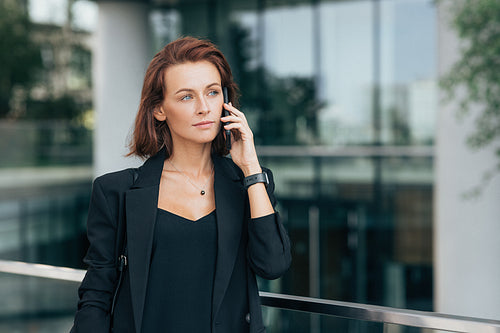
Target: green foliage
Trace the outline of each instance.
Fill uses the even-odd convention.
[[[31,40],[31,31],[32,27],[27,14],[20,5],[18,1],[6,0],[0,0],[0,106],[0,118],[6,116],[9,111],[9,103],[13,90],[16,85],[28,88],[35,81],[36,72],[42,65],[39,47]]]
[[[476,129],[468,138],[467,143],[472,149],[477,149],[497,143],[500,136],[500,0],[466,0],[454,2],[454,18],[452,23],[463,43],[460,58],[446,75],[441,79],[441,86],[447,94],[448,99],[458,98],[460,110],[459,114],[463,116],[469,114],[471,109],[478,109],[479,113],[476,119]],[[496,148],[499,158],[500,156],[500,148]]]
[[[36,120],[63,119],[73,120],[72,119],[78,120],[84,110],[82,105],[78,104],[72,96],[66,95],[58,98],[52,98],[44,101],[29,99],[27,101],[27,107],[26,114],[22,116],[27,119]]]
[[[412,140],[411,139],[411,132],[407,117],[395,106],[389,108],[388,112],[389,114],[389,118],[390,126],[393,138],[392,139],[392,143],[396,145],[410,145]]]

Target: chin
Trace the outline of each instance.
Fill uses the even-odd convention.
[[[201,144],[205,144],[212,143],[216,137],[218,135],[201,135],[196,139],[198,140],[193,140],[197,142],[195,143]]]

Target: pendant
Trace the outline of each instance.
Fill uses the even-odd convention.
[[[200,194],[203,195],[205,195],[206,192],[203,190],[201,190]]]

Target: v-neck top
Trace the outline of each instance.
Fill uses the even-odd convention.
[[[142,326],[142,333],[172,332],[188,332],[207,333],[211,332],[211,320],[213,287],[217,249],[217,230],[215,210],[196,221],[190,220],[170,212],[158,208],[157,218],[154,233],[154,237],[151,261]]]

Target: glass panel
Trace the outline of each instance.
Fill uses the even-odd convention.
[[[268,307],[264,306],[263,309],[264,320],[268,333],[331,333],[335,332],[350,333],[441,333],[445,331],[401,325],[373,322],[323,315],[309,313]],[[456,332],[450,330],[449,332]]]
[[[68,266],[81,266],[84,249],[86,245],[84,238],[85,227],[84,223],[88,206],[91,179],[93,114],[92,109],[91,38],[95,23],[97,4],[87,1],[49,0],[32,0],[28,1],[0,1],[0,7],[3,45],[0,55],[2,83],[0,89],[0,195],[0,258]]]
[[[41,278],[22,276],[10,274],[0,273],[0,293],[2,296],[2,302],[0,302],[0,332],[58,333],[69,332],[71,327],[76,309],[76,302],[78,283]]]
[[[320,77],[322,94],[321,100],[326,104],[319,114],[320,137],[322,142],[328,145],[359,144],[366,144],[373,141],[373,130],[372,117],[374,66],[379,66],[374,61],[374,51],[373,30],[374,24],[373,1],[323,1],[320,6],[321,34],[321,66]]]
[[[279,309],[275,308],[263,307],[264,320],[268,333],[326,333],[333,332],[356,333],[385,333],[383,323],[374,323],[322,315],[313,314],[302,312]]]
[[[425,329],[423,328],[413,327],[401,325],[391,324],[385,324],[384,327],[384,333],[444,333],[446,332],[442,330]],[[447,332],[455,332],[453,331],[445,331]]]
[[[260,281],[262,290],[330,299],[432,311],[433,278],[432,257],[432,157],[393,157],[387,158],[347,157],[278,157],[266,156],[261,163],[271,167],[277,180],[279,209],[292,241],[293,264],[285,276],[273,284]],[[377,182],[375,172],[377,165],[384,171]]]
[[[436,21],[435,8],[431,1],[421,0],[398,1],[394,0],[382,0],[378,9],[379,24],[378,33],[379,43],[378,47],[380,68],[377,79],[380,86],[380,104],[382,125],[381,142],[388,144],[406,145],[417,144],[432,144],[434,139],[435,121],[437,110],[437,94]]]
[[[86,225],[86,218],[90,196],[90,183],[84,183],[67,187],[60,187],[56,186],[40,187],[32,186],[26,191],[34,193],[27,197],[20,191],[11,191],[9,200],[0,200],[0,258],[6,259],[73,267],[83,267],[82,259],[87,246],[85,235]],[[35,194],[40,191],[44,193],[43,196]]]
[[[32,0],[26,1],[2,2],[0,7],[4,46],[0,55],[2,84],[0,88],[0,150],[2,154],[0,161],[0,168],[14,168],[30,166],[71,165],[90,165],[92,161],[92,129],[93,125],[91,67],[91,31],[95,28],[88,23],[95,22],[96,12],[96,4],[86,1],[50,0]],[[15,35],[8,31],[16,31]]]

